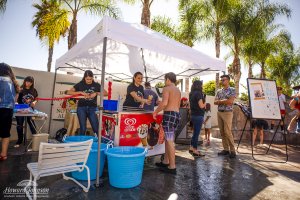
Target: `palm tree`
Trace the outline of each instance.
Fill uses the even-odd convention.
[[[151,15],[150,8],[154,0],[141,0],[142,5],[143,5],[141,17],[141,24],[142,24],[147,27],[150,27],[151,21]],[[138,0],[122,0],[126,3],[130,4],[134,4],[138,2]]]
[[[252,78],[253,77],[253,73],[252,68],[253,70],[253,65],[255,64],[254,57],[255,57],[257,53],[257,49],[258,49],[256,45],[257,45],[256,40],[254,40],[258,37],[253,36],[255,37],[249,38],[249,39],[244,41],[242,45],[241,51],[241,55],[244,61],[248,66],[248,78]]]
[[[6,9],[7,0],[0,0],[0,13],[4,13]]]
[[[260,78],[266,78],[266,61],[271,54],[272,56],[272,53],[275,53],[280,50],[283,46],[286,48],[292,47],[293,45],[290,39],[290,35],[289,33],[285,31],[281,31],[279,34],[273,37],[269,37],[268,33],[262,37],[260,37],[258,47],[258,52],[256,56],[256,59],[259,64],[261,68]]]
[[[220,50],[222,37],[221,33],[223,28],[223,24],[226,20],[230,2],[227,0],[179,0],[179,8],[183,14],[181,17],[181,20],[185,21],[184,25],[188,27],[182,30],[187,30],[186,35],[195,34],[197,27],[200,26],[200,31],[198,31],[197,37],[203,38],[207,40],[214,38],[215,43],[215,47],[216,57],[219,58],[220,56]],[[216,91],[219,87],[219,73],[216,73]]]
[[[68,17],[68,11],[60,8],[60,4],[55,0],[42,0],[40,4],[33,4],[33,7],[37,9],[37,11],[32,22],[32,27],[36,27],[36,34],[41,40],[45,42],[48,47],[48,56],[47,71],[51,72],[51,67],[54,47],[54,43],[59,41],[60,37],[65,35],[67,31],[70,24]]]
[[[71,26],[69,27],[68,40],[68,49],[71,49],[77,42],[77,18],[79,11],[83,11],[87,13],[99,15],[109,14],[111,16],[115,18],[118,18],[118,14],[119,12],[117,8],[113,5],[112,1],[106,0],[61,0],[59,1],[60,5],[60,8],[66,9],[71,16],[72,18],[71,22]]]
[[[229,72],[233,77],[237,94],[239,94],[239,83],[241,75],[241,66],[240,62],[241,46],[242,43],[249,38],[257,31],[258,27],[266,27],[270,25],[274,20],[276,16],[284,14],[289,17],[291,12],[289,8],[285,5],[269,3],[264,0],[259,1],[251,0],[232,0],[230,6],[226,21],[224,24],[225,38],[225,44],[230,47],[234,55],[232,66],[229,70]]]
[[[171,38],[188,46],[193,47],[195,42],[198,39],[197,35],[199,35],[199,34],[195,28],[196,27],[191,27],[186,24],[182,24],[182,20],[179,26],[177,26],[171,22],[171,18],[158,16],[153,18],[150,28],[167,36]],[[189,29],[191,33],[192,32],[194,33],[189,35],[188,31]]]
[[[174,24],[172,22],[171,18],[167,17],[155,16],[157,17],[154,17],[150,26],[150,28],[158,32],[162,33],[167,36],[175,40],[183,43],[182,40],[182,38],[180,38],[181,33],[180,32],[179,27],[178,27]]]
[[[191,27],[199,25],[201,30],[201,34],[200,37],[208,40],[214,38],[215,42],[216,57],[219,59],[220,55],[221,35],[223,24],[226,20],[230,2],[227,0],[179,0],[179,9],[183,14],[181,19]]]
[[[284,88],[284,90],[287,94],[291,94],[291,87],[293,83],[295,85],[300,83],[299,81],[300,73],[300,48],[298,51],[294,51],[293,48],[289,47],[291,48],[281,49],[279,53],[272,55],[268,58],[266,62],[269,73],[268,72],[267,77],[276,80],[276,82]]]

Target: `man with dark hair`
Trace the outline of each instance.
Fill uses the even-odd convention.
[[[175,86],[176,80],[176,75],[171,72],[165,75],[165,87],[163,88],[162,101],[157,108],[153,113],[153,118],[156,119],[158,113],[163,110],[164,111],[163,116],[163,120],[162,124],[165,134],[165,155],[163,161],[155,164],[160,168],[161,171],[172,174],[176,174],[175,155],[175,144],[174,146],[175,131],[180,120],[180,116],[179,112],[181,96],[180,90]]]
[[[231,131],[233,114],[233,103],[236,95],[235,90],[235,89],[229,86],[230,78],[228,75],[222,75],[221,78],[221,83],[223,86],[223,88],[218,90],[215,99],[214,104],[219,106],[218,107],[218,111],[217,116],[218,120],[218,124],[222,138],[223,149],[222,151],[217,154],[219,155],[229,155],[230,158],[235,158],[236,154],[234,145],[234,141],[233,136]]]
[[[151,89],[151,86],[149,82],[145,82],[144,97],[146,99],[150,100],[151,102],[151,104],[150,105],[146,104],[144,106],[144,110],[149,111],[154,111],[154,107],[159,103],[158,99],[158,95]]]

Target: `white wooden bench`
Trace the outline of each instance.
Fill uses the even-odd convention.
[[[93,140],[87,140],[89,141],[69,143],[55,144],[41,143],[39,149],[39,153],[38,162],[32,163],[28,163],[27,166],[30,172],[30,180],[28,184],[24,189],[26,196],[30,199],[32,199],[31,195],[29,194],[28,187],[32,186],[33,195],[33,199],[35,200],[37,196],[36,191],[36,181],[41,177],[50,176],[52,175],[63,174],[63,178],[66,180],[71,180],[78,184],[86,192],[88,192],[90,187],[90,172],[88,167],[86,164],[90,151]],[[82,172],[85,168],[87,172],[88,182],[87,188],[86,187],[74,179],[65,175],[65,173],[76,171]]]

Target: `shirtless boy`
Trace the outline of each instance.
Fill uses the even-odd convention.
[[[180,116],[179,112],[181,96],[180,90],[175,86],[176,80],[176,74],[170,72],[165,75],[165,86],[163,89],[162,101],[153,113],[153,117],[155,120],[157,115],[160,111],[164,111],[162,124],[165,134],[165,155],[163,161],[155,164],[160,168],[161,171],[172,174],[176,174],[175,155],[175,144],[174,146],[175,131],[180,120]]]

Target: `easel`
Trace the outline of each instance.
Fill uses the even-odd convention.
[[[271,141],[267,150],[265,154],[268,154],[269,151],[276,135],[281,122],[283,122],[283,127],[284,129],[282,134],[284,139],[286,150],[286,161],[284,162],[285,164],[288,160],[287,141],[286,143],[286,132],[284,122],[284,118],[282,118],[279,122],[274,133]],[[238,143],[237,149],[236,149],[238,153],[238,149],[244,133],[245,131],[246,126],[248,121],[250,122],[250,130],[251,142],[252,158],[257,161],[261,161],[256,159],[255,159],[254,155],[253,146],[253,133],[252,122],[251,124],[252,120],[251,116],[250,118],[247,117],[243,130]]]
[[[271,141],[267,150],[265,154],[268,154],[269,151],[276,135],[281,122],[283,123],[283,135],[286,148],[286,159],[285,164],[288,160],[288,157],[286,137],[286,132],[284,124],[284,117],[281,116],[279,112],[280,107],[279,104],[279,100],[277,90],[276,82],[273,80],[259,79],[249,78],[247,79],[248,93],[251,109],[251,115],[247,117],[243,130],[238,143],[237,150],[238,151],[239,146],[244,133],[248,121],[250,121],[250,131],[251,141],[252,159],[259,161],[254,157],[253,148],[253,128],[251,123],[253,119],[266,119],[279,120],[279,122],[274,133]],[[266,111],[261,113],[261,110]],[[261,161],[263,160],[258,160]]]

